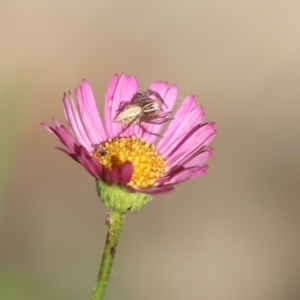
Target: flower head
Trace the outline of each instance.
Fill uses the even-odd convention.
[[[63,108],[71,135],[56,119],[54,128],[42,123],[47,130],[53,134],[66,146],[59,149],[81,164],[92,176],[110,185],[122,186],[131,191],[138,191],[148,194],[162,193],[172,190],[176,184],[191,178],[203,175],[207,172],[208,167],[205,163],[212,154],[212,148],[206,148],[216,134],[213,123],[203,123],[204,109],[196,104],[196,98],[192,95],[186,97],[180,105],[163,136],[160,133],[165,122],[171,119],[164,119],[173,108],[177,97],[178,89],[176,85],[170,85],[166,82],[160,81],[153,82],[147,91],[151,91],[147,103],[148,115],[142,115],[145,99],[133,102],[137,95],[143,95],[139,90],[139,85],[136,77],[131,75],[116,75],[112,77],[107,89],[104,106],[105,120],[104,125],[100,118],[93,93],[90,84],[84,79],[76,90],[77,106],[70,93],[63,96]],[[120,107],[124,116],[124,106],[134,102],[136,107],[130,107],[130,118],[134,121],[119,121]],[[157,145],[153,144],[159,139]]]

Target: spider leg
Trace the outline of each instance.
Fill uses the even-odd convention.
[[[142,128],[144,132],[154,135],[158,136],[162,138],[163,136],[159,134],[151,132],[144,127],[141,123],[140,121],[138,124],[141,128]]]
[[[138,92],[132,97],[132,98],[130,102],[133,104],[138,104],[141,99],[143,98],[143,94]]]
[[[125,108],[126,108],[127,105],[131,103],[127,101],[121,101],[119,107],[116,111],[119,112],[123,110]]]
[[[160,114],[155,117],[157,118],[165,118],[172,113],[170,112],[172,111],[168,112],[160,113]]]
[[[130,124],[126,124],[119,133],[119,134],[116,135],[119,136],[127,129],[129,129],[127,128],[131,125]]]
[[[159,118],[157,118],[153,120],[148,120],[143,122],[148,123],[156,125],[162,124],[170,120],[174,119],[175,118],[171,118],[165,119],[164,117],[161,121]]]
[[[125,125],[117,136],[119,136],[133,124],[139,119],[139,116],[138,116],[135,118],[129,123]]]
[[[147,92],[149,96],[153,96],[152,95],[156,97],[157,99],[158,100],[162,103],[168,108],[165,102],[159,93],[155,91],[148,89]]]

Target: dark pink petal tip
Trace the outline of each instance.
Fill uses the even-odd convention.
[[[123,186],[126,186],[127,184],[131,179],[133,171],[133,167],[131,163],[130,162],[126,162],[118,169],[109,169],[103,168],[102,177],[102,179],[110,185],[119,184]]]
[[[72,158],[80,164],[94,177],[100,180],[103,176],[103,166],[99,163],[97,159],[91,156],[90,155],[85,148],[79,145],[75,145],[77,146],[73,149],[69,149],[65,148],[57,147],[57,149],[63,152]]]
[[[139,189],[136,191],[143,193],[153,195],[166,193],[171,191],[175,188],[174,187],[173,185],[164,185],[166,186],[151,187],[153,188],[143,189]]]
[[[119,174],[118,170],[112,169],[108,169],[104,168],[103,173],[103,177],[102,179],[107,183],[111,185],[114,185],[118,183],[119,181]]]
[[[133,168],[132,163],[128,162],[124,162],[120,169],[120,178],[119,178],[121,186],[122,185],[126,185],[131,179],[133,172]]]

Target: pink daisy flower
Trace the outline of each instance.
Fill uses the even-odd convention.
[[[70,93],[63,96],[63,107],[68,126],[72,134],[55,119],[53,128],[46,124],[42,124],[46,129],[60,140],[65,147],[59,149],[81,164],[92,176],[111,185],[120,185],[131,191],[137,191],[148,194],[154,194],[167,192],[173,189],[175,185],[189,179],[203,175],[207,172],[208,167],[206,163],[212,153],[212,148],[206,148],[216,134],[214,123],[203,123],[204,109],[196,104],[196,96],[190,95],[184,99],[175,114],[162,137],[157,137],[165,124],[137,123],[129,124],[129,126],[114,121],[119,112],[120,108],[124,102],[130,102],[136,94],[140,92],[137,77],[130,75],[116,75],[112,77],[106,92],[104,108],[105,118],[104,123],[100,118],[91,86],[87,81],[83,80],[76,90],[77,106]],[[167,82],[155,81],[149,86],[149,90],[155,92],[163,99],[162,114],[166,116],[168,111],[172,110],[177,98],[178,89],[176,85],[171,85]],[[157,100],[154,94],[151,99]]]

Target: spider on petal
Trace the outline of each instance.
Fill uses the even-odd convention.
[[[172,119],[173,118],[167,118],[171,111],[163,112],[162,105],[167,106],[162,98],[159,93],[148,89],[146,92],[140,93],[139,92],[134,95],[130,102],[122,102],[115,118],[114,117],[114,122],[120,123],[126,125],[120,133],[121,134],[131,125],[136,123],[147,133],[156,135],[161,137],[161,135],[148,131],[142,124],[142,122],[146,123],[155,124],[162,124]],[[153,96],[157,99],[152,99],[151,96]]]

